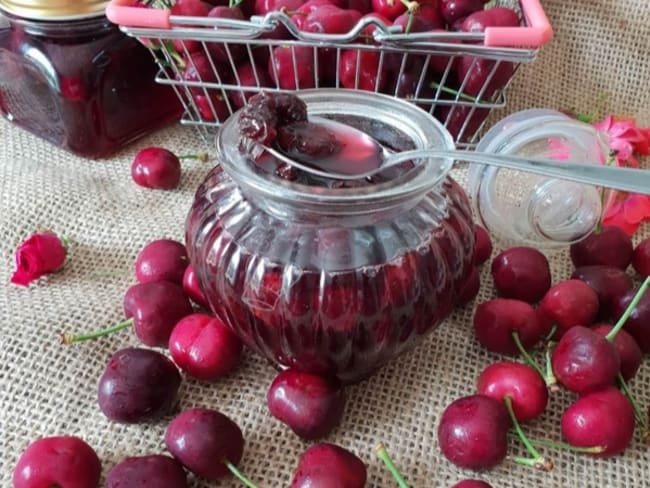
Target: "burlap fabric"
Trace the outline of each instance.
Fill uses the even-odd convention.
[[[108,422],[95,403],[97,381],[111,352],[138,342],[130,330],[100,341],[67,347],[58,344],[60,332],[88,331],[114,323],[122,318],[122,294],[134,280],[132,267],[137,251],[148,241],[163,237],[182,239],[184,219],[195,189],[211,164],[185,162],[181,188],[171,192],[149,191],[135,186],[129,177],[130,161],[138,148],[158,144],[184,154],[202,148],[202,142],[191,129],[177,127],[164,130],[105,161],[85,161],[56,149],[3,121],[0,125],[0,417],[0,487],[10,488],[13,467],[21,451],[33,440],[45,435],[76,434],[95,447],[106,471],[125,456],[164,452],[163,434],[168,418],[148,425],[124,426]],[[343,424],[326,440],[348,447],[369,465],[369,487],[396,486],[373,453],[376,444],[383,440],[413,487],[448,487],[462,478],[474,476],[490,481],[494,487],[650,487],[649,449],[636,439],[623,456],[604,460],[544,449],[556,466],[550,474],[508,463],[480,475],[457,469],[442,458],[437,445],[436,428],[443,408],[456,398],[472,393],[479,370],[500,357],[484,352],[472,337],[472,305],[456,312],[418,348],[390,364],[371,379],[349,389],[349,400]],[[601,93],[608,94],[608,111],[635,115],[650,124],[650,59],[649,40],[650,6],[645,0],[582,1],[549,0],[544,3],[557,32],[554,43],[543,50],[536,64],[523,67],[511,88],[508,110],[536,106],[590,110]],[[180,394],[180,408],[205,406],[219,409],[236,420],[243,430],[247,443],[241,468],[262,487],[287,487],[298,456],[308,446],[267,414],[265,392],[274,375],[273,369],[252,354],[247,354],[243,365],[232,377],[208,386],[185,378]],[[71,239],[69,260],[63,271],[25,289],[8,285],[16,246],[36,229],[46,227]],[[533,436],[560,439],[559,418],[570,395],[555,395],[545,416],[525,429]],[[632,386],[644,408],[650,404],[650,365],[646,361]],[[556,281],[571,274],[566,252],[550,256]],[[479,301],[494,296],[488,269],[484,267]],[[233,478],[217,484],[192,480],[193,487],[238,486]],[[650,235],[647,225],[636,238]],[[514,441],[511,454],[522,453]]]

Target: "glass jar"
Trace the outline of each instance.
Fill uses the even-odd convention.
[[[601,218],[602,190],[593,186],[512,170],[476,164],[469,167],[468,192],[471,196],[476,215],[492,234],[501,238],[504,245],[517,244],[544,248],[565,247],[586,237],[595,229]],[[531,109],[515,113],[501,120],[490,129],[479,143],[476,150],[480,152],[549,159],[587,164],[605,164],[609,154],[609,148],[603,135],[592,126],[574,119],[560,112],[544,109]]]
[[[0,28],[0,111],[11,122],[56,145],[81,156],[95,158],[108,156],[124,145],[180,117],[181,107],[172,89],[155,83],[156,64],[149,51],[136,40],[125,35],[105,18],[103,12],[106,2],[94,0],[67,1],[59,0],[35,0],[28,3],[12,0],[0,0],[0,10],[10,25]]]
[[[214,312],[237,333],[244,343],[280,368],[293,367],[312,372],[332,374],[349,383],[366,377],[395,356],[415,346],[453,310],[459,289],[472,269],[474,236],[470,204],[462,188],[448,174],[452,160],[427,159],[415,168],[384,182],[348,187],[311,186],[297,181],[289,181],[262,170],[240,149],[237,116],[227,120],[218,134],[217,154],[220,165],[214,168],[198,190],[186,223],[186,239],[192,265]],[[368,132],[384,144],[398,150],[433,147],[454,148],[451,136],[432,116],[405,101],[372,93],[322,89],[301,93],[310,114],[337,119]]]

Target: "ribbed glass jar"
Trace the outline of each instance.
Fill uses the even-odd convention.
[[[313,372],[334,374],[347,383],[366,377],[395,356],[415,346],[453,310],[458,290],[472,267],[474,234],[469,202],[461,187],[448,175],[450,160],[431,159],[387,182],[347,188],[318,187],[287,181],[260,170],[240,148],[236,115],[227,121],[218,135],[217,155],[220,162],[199,188],[186,223],[186,236],[190,259],[214,312],[250,346],[280,368],[291,367]],[[302,93],[310,114],[339,119],[365,130],[385,145],[400,150],[429,147],[452,148],[453,140],[435,118],[404,101],[370,93],[353,93],[342,90],[315,90]]]

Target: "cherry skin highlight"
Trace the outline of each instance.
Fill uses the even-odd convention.
[[[169,341],[169,348],[172,358],[179,368],[194,378],[205,381],[214,381],[229,374],[237,367],[241,360],[242,346],[240,341],[230,329],[217,318],[197,313],[182,318],[173,329]]]
[[[109,471],[106,482],[106,488],[128,488],[145,487],[149,486],[157,488],[189,488],[187,477],[180,463],[171,457],[163,455],[148,455],[137,457],[129,457],[123,460]]]
[[[176,284],[181,285],[183,281],[183,276],[186,268],[189,262],[185,246],[180,242],[170,239],[159,239],[151,242],[144,246],[138,254],[135,263],[135,269],[136,279],[141,283],[156,281],[169,281]]]
[[[303,452],[294,473],[290,488],[365,488],[367,479],[367,474],[365,465],[356,455],[340,446],[329,443],[320,443],[313,445]]]
[[[537,250],[529,247],[515,247],[504,250],[492,260],[491,270],[495,287],[500,296],[507,298],[511,298],[533,303],[541,299],[551,286],[551,278],[550,267],[546,256]]]
[[[153,350],[138,348],[126,348],[113,353],[99,381],[98,392],[98,401],[101,410],[107,418],[120,423],[134,423],[151,420],[160,416],[168,411],[174,403],[181,380],[180,374],[173,362],[163,355]]]
[[[438,441],[443,455],[452,463],[462,468],[476,470],[489,469],[499,464],[504,460],[507,453],[507,434],[511,424],[507,408],[503,402],[484,395],[471,395],[452,402],[443,412],[438,429]]]
[[[140,186],[155,189],[173,189],[177,187],[180,181],[181,175],[181,164],[179,158],[170,151],[159,147],[152,147],[141,150],[137,154],[132,162],[131,173],[133,181]]]
[[[101,471],[101,463],[94,449],[81,439],[73,436],[57,436],[38,439],[29,445],[21,455],[14,469],[13,476],[13,488],[38,488],[45,487],[74,488],[96,488],[99,482]]]
[[[602,446],[603,451],[593,455],[601,457],[608,457],[622,453],[631,442],[635,426],[635,420],[633,408],[628,400],[618,389],[611,387],[606,389],[589,393],[581,397],[568,407],[562,415],[561,426],[563,437],[570,444],[577,447],[587,447]]]
[[[615,383],[620,367],[620,360],[615,346],[601,335],[586,327],[577,326],[568,330],[562,337],[554,349],[551,358],[553,372],[559,382],[569,390],[580,394],[584,394],[602,389]]]
[[[620,360],[620,373],[626,381],[635,376],[641,364],[643,357],[643,353],[635,339],[625,330],[621,328],[617,333],[612,343],[615,347],[618,353]],[[597,324],[592,327],[593,331],[605,337],[614,327],[608,324]]]
[[[170,422],[165,433],[165,443],[168,450],[175,458],[189,470],[206,480],[215,481],[227,476],[230,472],[225,462],[235,465],[239,463],[243,454],[244,442],[242,432],[235,422],[223,414],[217,411],[203,408],[196,408],[183,411]]]
[[[475,333],[479,342],[490,351],[506,355],[515,356],[520,354],[512,334],[516,332],[523,347],[528,350],[541,340],[545,332],[545,325],[531,305],[523,301],[500,298],[480,303],[475,312],[473,320]]]
[[[542,317],[558,327],[559,336],[570,328],[578,325],[585,326],[592,324],[598,314],[599,306],[598,296],[595,290],[585,282],[573,279],[560,282],[551,288],[543,297],[538,309]]]
[[[519,422],[525,422],[536,418],[544,412],[548,401],[548,391],[544,380],[535,369],[524,364],[507,361],[502,361],[490,365],[481,372],[477,382],[477,393],[502,401],[507,396],[511,397],[514,414]]]
[[[624,231],[617,227],[611,226],[601,228],[600,232],[594,232],[586,238],[570,246],[570,252],[571,260],[576,268],[583,266],[596,265],[612,266],[624,270],[628,267],[632,259],[633,251],[633,245],[631,239]]]
[[[345,395],[339,380],[292,370],[287,370],[277,375],[270,387],[267,394],[267,404],[272,415],[287,425],[300,437],[307,440],[317,439],[328,435],[340,422],[344,412],[345,402]]]

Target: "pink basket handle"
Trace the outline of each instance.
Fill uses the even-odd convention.
[[[520,0],[522,11],[528,25],[519,27],[488,27],[485,31],[485,45],[493,47],[538,47],[549,42],[553,36],[553,30],[539,0]],[[124,26],[133,27],[171,29],[170,18],[171,14],[169,10],[134,7],[133,0],[111,0],[106,9],[106,16],[113,23]]]
[[[522,11],[528,25],[520,27],[489,27],[485,29],[485,45],[493,47],[539,47],[551,41],[553,34],[553,29],[541,5],[539,0],[520,0]]]
[[[153,9],[138,7],[134,7],[134,0],[111,0],[106,9],[106,16],[112,22],[118,25],[133,27],[167,29],[171,29],[170,18],[171,14],[169,10],[159,9]]]

